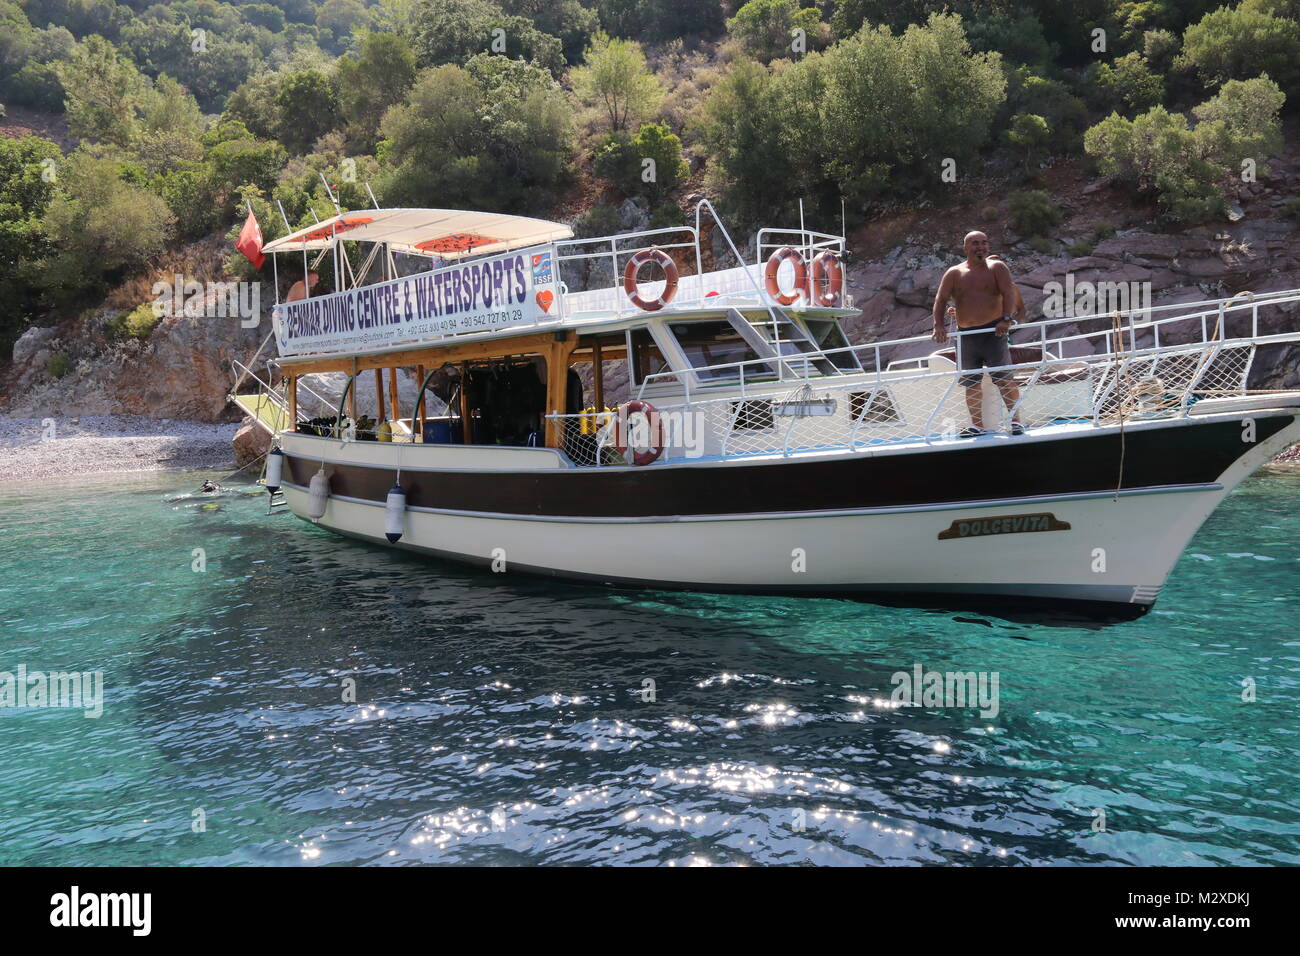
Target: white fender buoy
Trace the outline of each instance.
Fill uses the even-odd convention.
[[[400,485],[396,484],[389,490],[386,498],[385,533],[389,543],[396,543],[402,536],[404,528],[404,514],[406,507],[406,495]]]
[[[309,486],[309,499],[307,509],[308,516],[314,520],[320,519],[325,512],[329,495],[329,483],[323,462],[319,471],[312,476]]]
[[[277,447],[268,454],[265,479],[266,489],[273,495],[278,491],[281,485],[283,463],[285,456],[281,449]]]

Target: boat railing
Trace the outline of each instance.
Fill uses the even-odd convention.
[[[1154,312],[1058,318],[1017,327],[1011,342],[1013,363],[979,372],[985,424],[1005,428],[1014,415],[1028,428],[1069,424],[1096,427],[1121,422],[1186,416],[1203,399],[1247,394],[1255,352],[1262,345],[1300,342],[1300,328],[1275,333],[1261,328],[1260,309],[1300,301],[1300,290],[1158,307]],[[851,449],[898,443],[930,444],[955,438],[970,421],[960,362],[963,340],[976,332],[953,332],[943,347],[924,335],[809,354],[806,358],[851,352],[862,361],[864,373],[839,376],[812,375],[813,362],[792,364],[810,374],[791,375],[769,359],[722,364],[694,370],[709,373],[709,386],[692,385],[692,376],[675,372],[646,376],[637,397],[653,384],[674,379],[685,392],[682,401],[657,407],[660,461],[696,457],[721,458]],[[572,457],[576,463],[602,465],[619,458],[604,451],[627,434],[628,422],[588,415],[553,417],[572,420],[565,428],[596,435],[577,444],[595,447]],[[986,372],[1007,374],[1018,389],[1009,411]],[[911,345],[929,348],[929,355],[889,362],[890,350]]]
[[[756,235],[755,258],[755,265],[762,268],[769,256],[783,248],[790,247],[798,251],[805,263],[811,263],[816,256],[828,251],[840,256],[844,256],[846,243],[844,237],[805,229],[794,229],[765,227],[760,229]]]
[[[696,204],[694,225],[643,230],[622,234],[555,242],[555,259],[560,268],[563,316],[597,313],[621,317],[639,314],[640,308],[631,301],[623,286],[624,271],[632,255],[653,247],[669,253],[679,271],[678,285],[669,309],[727,308],[742,304],[774,310],[779,305],[767,291],[763,275],[768,255],[787,246],[798,250],[806,265],[823,252],[844,255],[845,237],[804,229],[760,228],[755,240],[755,263],[748,264],[708,199]],[[736,266],[705,271],[705,256],[700,244],[709,220]],[[653,300],[663,293],[667,281],[661,276],[640,282],[640,296]],[[580,269],[586,286],[593,270],[600,276],[596,287],[579,289],[568,281]]]
[[[252,382],[256,387],[254,396],[269,403],[287,415],[288,403],[281,389],[257,374],[242,361],[231,359],[232,370],[236,375],[236,381],[230,394],[232,400],[245,394],[239,391],[248,382]],[[303,399],[308,398],[324,409],[330,409],[332,402],[309,386],[301,377],[297,384],[298,412],[297,417],[299,421],[307,420],[303,412]],[[268,364],[268,371],[276,365],[273,361]]]

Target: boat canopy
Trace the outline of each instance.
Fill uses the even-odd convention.
[[[539,219],[494,213],[444,209],[370,209],[345,212],[267,243],[261,251],[271,253],[328,248],[335,237],[356,241],[388,244],[391,251],[412,253],[450,260],[501,252],[571,238],[572,229],[564,224]]]

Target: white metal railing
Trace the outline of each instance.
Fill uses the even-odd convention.
[[[814,257],[827,250],[843,257],[845,250],[845,237],[803,229],[763,228],[756,235],[755,263],[761,267],[771,254],[787,246],[793,248],[800,253],[805,263],[811,263]]]
[[[1182,417],[1203,398],[1245,394],[1257,347],[1300,342],[1300,329],[1261,334],[1259,309],[1300,301],[1300,289],[1281,292],[1158,307],[1139,313],[1061,317],[1016,327],[1013,349],[1026,350],[1012,364],[978,372],[985,424],[997,426],[1017,417],[1028,427],[1070,423],[1096,427],[1126,420]],[[707,385],[692,385],[692,377],[678,370],[645,376],[638,398],[650,384],[673,382],[683,389],[682,401],[658,407],[666,446],[660,461],[686,457],[724,458],[803,451],[856,449],[883,443],[931,443],[953,437],[969,419],[962,375],[959,365],[962,343],[972,332],[952,332],[949,356],[926,335],[810,353],[808,359],[848,352],[860,358],[864,372],[830,376],[798,375],[770,357],[710,366],[694,371],[713,373]],[[1005,401],[994,384],[983,382],[983,372],[1009,373],[1018,393]],[[614,430],[608,424],[597,434],[593,464],[609,463],[603,449],[613,443]],[[889,362],[890,350],[917,346],[930,349],[929,355]],[[788,414],[792,407],[815,400],[817,414]],[[549,417],[579,421],[582,415]]]
[[[693,261],[694,271],[679,278],[676,294],[667,309],[727,308],[742,305],[774,309],[780,305],[767,293],[763,274],[768,255],[786,245],[799,251],[808,268],[815,256],[827,250],[842,256],[845,248],[845,238],[811,230],[764,227],[756,234],[756,262],[748,266],[709,200],[700,200],[695,207],[695,225],[640,231],[625,234],[563,241],[553,244],[557,269],[563,265],[609,268],[612,284],[591,289],[570,291],[566,285],[561,288],[561,316],[597,313],[620,317],[641,313],[624,292],[622,277],[628,258],[652,246],[665,251],[681,250]],[[700,238],[706,213],[711,219],[738,266],[705,273]],[[643,295],[654,299],[664,291],[665,279],[648,280],[639,286]],[[807,297],[808,289],[797,290]]]
[[[288,401],[279,389],[260,377],[246,365],[238,360],[232,360],[232,369],[236,373],[236,381],[230,393],[232,397],[237,394],[237,390],[245,381],[250,380],[256,383],[258,387],[257,394],[265,397],[280,410],[287,413],[288,409]],[[302,398],[304,394],[327,410],[332,407],[331,402],[306,384],[300,377],[297,384],[298,395],[297,420],[302,421],[308,420],[302,411],[303,405]]]

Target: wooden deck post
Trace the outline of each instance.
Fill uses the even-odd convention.
[[[387,420],[387,416],[385,406],[385,402],[382,367],[374,370],[376,389],[377,408],[376,423],[376,428]]]
[[[459,389],[460,401],[460,413],[462,424],[462,443],[468,445],[473,443],[473,437],[471,423],[471,411],[468,393],[468,363],[462,363],[460,369],[460,385]]]
[[[288,409],[288,416],[287,429],[291,432],[296,432],[297,404],[297,376],[288,376],[286,384]]]
[[[594,397],[594,407],[599,414],[604,408],[603,371],[602,346],[598,336],[593,341],[593,371]]]
[[[547,356],[547,414],[565,414],[567,410],[567,375],[569,368],[569,358],[576,346],[576,335],[572,336],[567,331],[555,332],[556,340],[551,343]],[[545,441],[547,447],[562,448],[564,439],[564,421],[546,418]]]
[[[413,413],[416,420],[413,424],[413,430],[416,435],[422,436],[423,430],[425,400],[422,392],[418,398],[417,406]],[[416,367],[418,383],[423,384],[427,374],[425,365],[421,364]]]
[[[390,371],[389,387],[391,416],[394,420],[400,418],[400,411],[398,399],[398,371],[396,367],[392,367]]]
[[[351,383],[351,387],[348,391],[348,415],[355,424],[357,419],[356,400],[358,386],[355,380],[358,373],[357,366],[357,360],[354,356],[352,359]]]

